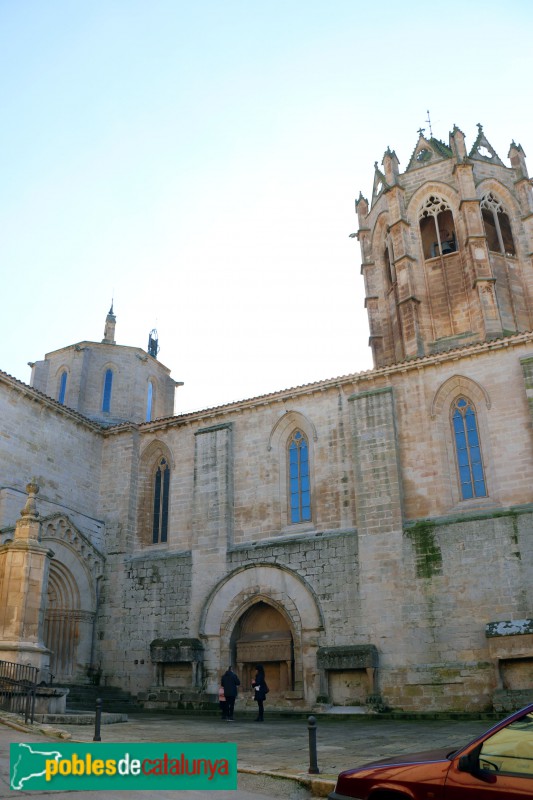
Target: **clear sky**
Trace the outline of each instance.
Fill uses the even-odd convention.
[[[533,4],[530,0],[419,2],[339,0],[89,0],[0,0],[0,259],[2,282],[0,369],[29,383],[29,362],[43,358],[45,353],[82,340],[100,341],[112,297],[117,318],[117,343],[146,348],[150,329],[158,328],[161,360],[184,385],[177,393],[177,414],[371,368],[358,242],[348,236],[358,228],[353,199],[372,194],[373,165],[390,145],[404,170],[430,110],[433,134],[446,142],[454,123],[463,130],[471,147],[480,121],[488,139],[506,164],[510,140],[523,144],[533,174]]]

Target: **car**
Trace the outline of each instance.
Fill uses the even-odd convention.
[[[335,790],[329,794],[329,800],[467,800],[510,800],[514,798],[533,798],[533,703],[512,714],[461,748],[451,750],[447,748],[383,759],[339,773]]]

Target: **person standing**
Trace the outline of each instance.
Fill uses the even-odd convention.
[[[221,717],[224,722],[227,718],[227,705],[223,686],[220,684],[218,692],[219,706],[221,713]]]
[[[252,684],[254,691],[254,699],[258,704],[258,715],[255,721],[262,722],[264,721],[264,702],[269,691],[265,678],[264,667],[259,663],[256,667],[256,674]]]
[[[222,677],[221,681],[221,685],[224,691],[224,695],[226,700],[226,709],[227,721],[233,721],[234,711],[234,707],[238,692],[238,686],[240,685],[240,681],[230,665]]]

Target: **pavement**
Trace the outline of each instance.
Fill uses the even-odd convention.
[[[101,742],[236,742],[238,747],[239,792],[228,793],[237,799],[241,794],[241,787],[252,792],[251,797],[288,797],[292,800],[308,797],[323,797],[333,790],[337,773],[375,759],[443,746],[456,749],[493,725],[491,720],[385,718],[380,715],[358,714],[316,715],[316,733],[318,774],[310,774],[309,728],[307,716],[266,715],[264,723],[257,723],[251,715],[237,715],[234,722],[225,722],[215,715],[192,716],[177,712],[173,714],[142,713],[129,715],[127,722],[101,725]],[[29,795],[35,800],[42,795],[34,792],[13,792],[9,790],[9,742],[34,742],[53,739],[80,742],[93,742],[94,725],[26,725],[16,716],[0,711],[0,798]],[[79,791],[76,800],[102,799],[102,793]],[[128,798],[132,792],[119,791],[106,794],[106,798]],[[156,793],[136,791],[132,800],[143,794],[146,800]],[[65,793],[47,793],[41,797],[64,797]],[[225,792],[217,792],[216,800],[224,800]],[[167,793],[157,792],[157,800],[163,800]],[[187,792],[181,792],[179,799],[187,797]],[[169,792],[168,797],[176,798],[175,792]],[[199,791],[190,796],[198,799]]]

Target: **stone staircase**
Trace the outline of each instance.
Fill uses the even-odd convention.
[[[105,686],[83,685],[72,684],[67,686],[69,693],[67,697],[67,713],[75,711],[95,712],[97,698],[102,699],[102,712],[125,714],[140,710],[141,706],[137,702],[135,698],[129,693],[117,687]]]

